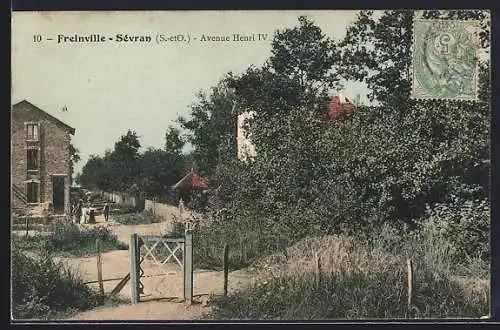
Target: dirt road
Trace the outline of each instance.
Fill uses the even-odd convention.
[[[182,302],[183,290],[183,273],[179,265],[173,263],[161,269],[150,263],[146,263],[141,266],[148,277],[140,278],[144,286],[144,293],[140,296],[141,302],[135,305],[130,304],[113,307],[102,307],[75,315],[72,319],[77,320],[189,320],[196,319],[209,312],[211,307],[205,305],[210,296],[223,294],[223,272],[194,270],[193,285],[194,304],[188,305]],[[121,279],[130,272],[130,257],[128,249],[107,252],[102,254],[102,268],[105,292],[111,292]],[[126,226],[112,221],[104,223],[102,216],[97,216],[97,226],[109,226],[122,242],[129,243],[131,233],[160,235],[163,231],[162,224]],[[97,258],[93,256],[80,258],[65,258],[61,259],[67,265],[79,273],[85,282],[97,281]],[[229,273],[228,291],[240,290],[251,284],[253,276],[243,270]],[[120,297],[130,301],[131,297],[131,290],[130,283],[127,283],[120,293]],[[88,285],[98,288],[98,283],[92,283]]]

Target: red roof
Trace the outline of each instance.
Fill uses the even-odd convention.
[[[347,99],[339,96],[330,96],[328,100],[327,112],[327,116],[331,118],[337,118],[344,114],[352,114],[356,112],[356,106]]]
[[[207,180],[202,177],[192,168],[188,174],[186,175],[178,182],[171,188],[175,189],[209,189],[209,185]]]

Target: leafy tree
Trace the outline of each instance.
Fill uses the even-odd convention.
[[[120,191],[126,191],[132,186],[139,174],[139,165],[138,161],[139,157],[139,149],[141,146],[136,131],[128,130],[126,134],[122,136],[115,144],[114,150],[109,156],[113,173],[112,178],[117,179],[113,184],[114,188]]]
[[[180,155],[182,152],[183,147],[184,149],[185,142],[183,138],[179,129],[172,126],[169,126],[167,131],[165,135],[165,149],[166,151],[175,155]]]
[[[315,224],[319,224],[323,207],[316,206],[318,192],[314,186],[314,177],[319,174],[319,154],[318,143],[321,139],[324,125],[317,115],[316,109],[321,106],[327,94],[331,89],[339,86],[340,77],[335,74],[340,58],[335,42],[324,35],[318,27],[307,17],[299,17],[299,27],[276,32],[272,44],[272,55],[262,68],[251,67],[242,75],[231,80],[240,108],[254,110],[256,114],[250,124],[252,139],[257,151],[257,157],[240,180],[247,183],[239,187],[237,209],[252,209],[275,223],[286,223],[296,235],[300,236]]]
[[[250,67],[244,74],[238,77],[230,77],[230,86],[234,88],[238,99],[239,107],[243,109],[251,109],[258,112],[260,116],[267,120],[269,116],[275,115],[284,116],[294,107],[304,107],[310,110],[314,107],[323,102],[323,98],[333,89],[340,87],[340,78],[336,72],[340,61],[340,53],[334,41],[326,36],[314,22],[305,16],[298,17],[299,26],[281,31],[276,31],[272,43],[271,56],[261,68]]]
[[[138,160],[140,155],[139,153],[140,143],[136,133],[130,129],[126,134],[121,137],[115,144],[114,150],[106,150],[103,157],[91,155],[89,159],[83,168],[79,178],[79,183],[90,188],[97,188],[107,190],[125,191],[133,185],[139,176],[139,165]]]
[[[113,150],[106,150],[104,156],[91,155],[78,178],[78,182],[84,186],[109,191],[115,191],[126,192],[143,197],[158,197],[169,202],[174,201],[170,187],[181,178],[191,165],[191,157],[180,153],[181,144],[168,150],[149,148],[142,153],[139,152],[140,144],[137,134],[131,129],[116,142]],[[182,141],[177,131],[172,130],[170,136],[178,136],[177,142]]]
[[[340,43],[343,65],[339,68],[339,72],[344,78],[365,82],[371,91],[369,95],[371,99],[381,102],[384,106],[397,105],[402,109],[410,101],[411,79],[411,48],[414,17],[441,19],[475,19],[481,22],[480,42],[484,50],[489,48],[490,20],[486,12],[478,10],[463,10],[441,11],[436,10],[417,12],[406,10],[383,11],[381,16],[376,18],[373,11],[361,11],[358,15],[357,21],[350,25],[347,29],[346,37]]]
[[[80,185],[93,189],[95,188],[99,188],[103,189],[110,188],[109,183],[105,181],[106,176],[105,169],[105,164],[104,160],[99,156],[91,154],[86,164],[83,166],[81,174],[78,176],[77,181]]]
[[[279,154],[273,153],[281,143],[283,137],[289,135],[287,123],[294,121],[288,116],[295,109],[310,112],[306,107],[320,102],[330,88],[338,86],[339,78],[334,73],[334,67],[340,56],[332,40],[326,37],[312,21],[305,17],[299,17],[299,27],[276,32],[272,44],[272,55],[262,68],[250,67],[245,74],[237,77],[229,73],[213,88],[209,96],[203,93],[198,94],[198,101],[193,105],[189,119],[179,118],[182,127],[188,131],[188,140],[194,147],[193,155],[200,173],[211,178],[214,183],[223,185],[221,196],[226,196],[237,195],[236,181],[243,191],[242,176],[238,174],[242,167],[236,162],[235,137],[236,115],[247,110],[257,110],[259,114],[257,119],[261,125],[255,125],[257,132],[265,126],[262,134],[254,134],[256,143],[260,149],[260,154],[265,154],[269,150],[270,154],[268,158],[262,160],[262,164],[270,166],[281,163],[282,159],[293,159],[284,145]],[[310,154],[302,154],[297,150],[295,161],[305,160]],[[313,141],[314,132],[306,140]],[[299,118],[301,113],[295,113],[295,118]],[[285,163],[285,168],[297,169],[298,166],[288,168]],[[299,176],[305,172],[300,172],[294,176]],[[304,181],[298,178],[297,184]]]
[[[141,191],[147,196],[151,196],[165,198],[170,202],[173,202],[173,197],[171,187],[173,185],[186,173],[189,165],[184,158],[165,151],[160,149],[149,148],[140,156],[140,171],[139,186]]]
[[[115,143],[113,154],[124,159],[135,159],[138,157],[140,145],[139,139],[135,131],[129,129],[126,134],[121,136],[120,140]]]
[[[313,98],[330,89],[339,85],[339,78],[336,72],[339,61],[340,55],[333,41],[327,37],[313,21],[305,16],[298,17],[299,26],[297,27],[276,32],[272,41],[271,56],[268,61],[269,70],[279,79],[287,78],[291,82],[297,84],[296,90],[300,92],[298,100],[307,101],[308,99]]]
[[[203,92],[198,93],[196,102],[192,104],[189,118],[179,117],[178,121],[187,133],[187,140],[194,148],[192,155],[196,164],[196,167],[200,174],[207,177],[213,174],[218,162],[224,158],[232,158],[236,154],[235,147],[235,134],[234,130],[235,126],[236,115],[234,104],[234,94],[227,84],[231,74],[221,80],[218,85],[212,88],[209,95]]]

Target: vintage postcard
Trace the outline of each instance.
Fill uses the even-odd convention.
[[[490,11],[484,10],[292,10],[288,11],[118,11],[12,12],[11,201],[11,315],[13,321],[54,320],[181,321],[276,320],[289,321],[490,318],[490,128],[491,106]]]

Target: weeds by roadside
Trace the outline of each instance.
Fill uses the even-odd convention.
[[[193,233],[193,244],[197,247],[194,251],[194,262],[197,267],[208,269],[221,269],[222,263],[224,246],[227,244],[230,248],[231,260],[231,269],[237,269],[248,266],[255,260],[263,256],[283,248],[292,244],[291,235],[288,228],[277,223],[272,223],[260,218],[242,217],[231,221],[220,220],[215,221],[208,227],[204,228],[196,227]]]
[[[414,285],[411,310],[407,309],[407,277],[405,252],[389,252],[380,247],[373,247],[369,242],[343,236],[326,236],[305,239],[286,249],[263,258],[254,264],[260,274],[256,279],[256,285],[243,292],[232,295],[217,305],[210,319],[262,319],[267,320],[396,318],[444,318],[467,317],[476,318],[489,313],[489,286],[487,281],[473,278],[466,279],[454,276],[446,270],[440,271],[428,264],[416,262],[414,274]],[[316,251],[320,255],[322,266],[320,284],[317,286],[315,255]]]
[[[65,254],[75,256],[91,255],[96,253],[96,249],[95,242],[99,237],[101,253],[112,250],[127,250],[129,246],[121,242],[118,239],[108,228],[102,227],[97,227],[81,228],[77,225],[70,222],[59,220],[54,223],[50,232],[46,235],[39,235],[24,237],[13,237],[11,241],[21,249],[26,250],[34,250],[38,251],[45,250],[60,254]]]
[[[140,209],[137,208],[139,207],[127,205],[113,205],[111,210],[110,211],[110,215],[115,215],[113,216],[121,215],[125,214],[136,213],[140,212]]]
[[[124,225],[129,225],[148,224],[161,222],[163,218],[160,216],[156,215],[149,211],[146,210],[139,213],[135,213],[119,214],[115,215],[116,221]]]
[[[371,319],[378,318],[477,318],[488,313],[488,301],[484,295],[471,296],[465,293],[459,284],[448,278],[439,278],[428,272],[424,272],[415,287],[416,291],[412,308],[409,312],[406,304],[407,298],[404,271],[399,269],[368,272],[336,273],[326,274],[319,287],[315,286],[315,277],[313,273],[304,273],[296,276],[275,278],[246,292],[231,296],[217,307],[211,318],[218,319],[269,320]]]
[[[26,256],[15,243],[12,250],[12,318],[17,319],[40,319],[45,320],[67,318],[77,312],[84,311],[103,304],[117,304],[122,301],[107,295],[103,296],[88,287],[77,274],[60,262],[54,262],[51,253],[45,250],[41,250],[41,255],[36,258]]]

